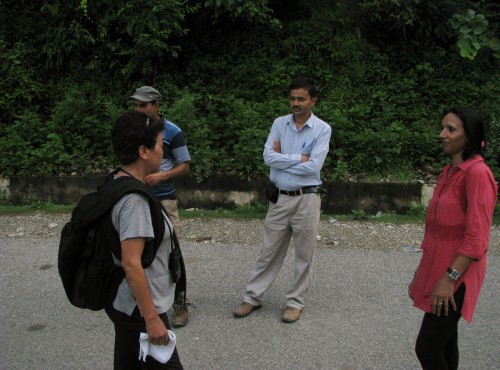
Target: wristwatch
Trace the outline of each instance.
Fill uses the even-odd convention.
[[[447,270],[448,276],[455,281],[456,281],[460,278],[461,274],[456,270],[450,267]]]

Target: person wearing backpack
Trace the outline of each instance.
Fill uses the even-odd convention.
[[[145,183],[150,186],[155,194],[161,201],[167,212],[169,217],[173,224],[177,236],[181,235],[182,227],[179,216],[176,195],[175,179],[189,174],[189,164],[191,159],[189,153],[182,130],[176,125],[165,117],[159,113],[162,96],[160,92],[151,86],[141,86],[135,90],[133,95],[130,96],[134,110],[144,113],[155,120],[161,121],[164,126],[163,137],[163,158],[160,171],[149,175],[145,178]],[[181,327],[187,325],[189,313],[187,305],[179,306],[174,304],[173,311],[173,327]]]
[[[167,364],[163,364],[149,355],[141,365],[139,358],[140,349],[139,338],[141,332],[147,333],[149,343],[156,345],[166,345],[170,341],[168,331],[170,326],[166,311],[174,304],[176,288],[169,266],[169,261],[175,236],[172,223],[165,214],[163,218],[165,225],[163,238],[150,265],[145,268],[141,260],[150,240],[157,237],[154,232],[153,221],[151,215],[150,204],[144,194],[130,193],[121,198],[111,210],[111,219],[119,236],[121,256],[114,256],[115,263],[122,266],[125,274],[111,306],[105,309],[115,328],[114,369],[183,369],[176,347]],[[115,178],[127,176],[134,178],[144,183],[147,176],[160,171],[163,154],[163,124],[138,111],[131,111],[118,118],[112,130],[112,144],[114,152],[122,167],[116,171]]]

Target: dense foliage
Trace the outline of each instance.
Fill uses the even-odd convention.
[[[246,178],[264,176],[267,172],[262,160],[262,148],[274,117],[288,113],[287,87],[292,77],[309,76],[316,81],[321,95],[314,112],[333,126],[331,150],[324,168],[324,178],[341,181],[357,179],[369,180],[411,181],[417,173],[425,173],[441,166],[445,161],[437,141],[441,114],[446,107],[464,105],[479,109],[488,120],[487,161],[500,177],[500,97],[498,25],[500,7],[496,1],[434,0],[340,0],[336,1],[310,0],[152,0],[146,3],[135,0],[73,0],[33,1],[0,1],[0,174],[4,176],[101,173],[116,165],[110,147],[109,132],[116,117],[130,107],[127,98],[135,87],[145,84],[155,85],[163,94],[162,113],[184,130],[192,158],[191,174],[201,181],[214,173],[230,173]]]

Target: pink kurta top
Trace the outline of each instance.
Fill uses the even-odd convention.
[[[438,181],[428,208],[424,237],[421,247],[423,252],[418,274],[415,279],[412,291],[414,306],[431,313],[432,293],[437,283],[459,254],[466,256],[474,260],[460,279],[455,284],[456,290],[463,281],[466,287],[465,296],[461,314],[467,322],[471,322],[485,276],[487,260],[486,254],[488,247],[493,213],[497,197],[497,185],[491,172],[481,156],[477,155],[450,170],[451,164],[447,165],[439,176]]]

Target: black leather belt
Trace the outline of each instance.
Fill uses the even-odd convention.
[[[291,196],[296,196],[304,194],[314,193],[318,193],[320,192],[320,188],[317,186],[310,186],[295,190],[290,190],[292,191],[282,190],[280,188],[280,194]]]

